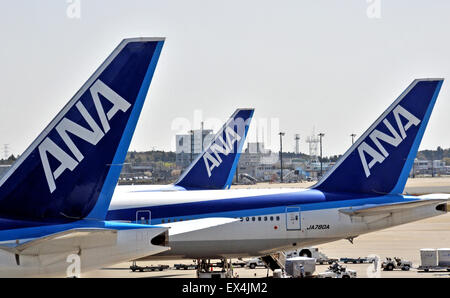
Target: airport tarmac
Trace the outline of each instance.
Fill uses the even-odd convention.
[[[348,257],[352,258],[365,257],[372,255],[377,255],[383,259],[387,257],[398,257],[413,262],[413,268],[409,271],[380,271],[380,277],[394,278],[407,277],[413,278],[450,277],[450,272],[442,271],[418,272],[415,268],[420,265],[420,256],[419,249],[424,248],[450,248],[450,212],[448,214],[411,223],[355,237],[353,244],[346,240],[341,240],[317,246],[319,250],[331,258],[337,258]],[[181,278],[196,278],[196,270],[180,270],[170,269],[159,272],[132,272],[129,268],[131,262],[119,264],[106,268],[82,274],[82,277],[119,277],[123,278],[150,277]],[[421,178],[409,179],[406,188],[406,192],[419,194],[441,192],[450,193],[450,177],[437,177],[435,178]],[[242,268],[235,268],[234,273],[242,277],[252,277],[261,278],[267,276],[267,269],[261,268],[254,269]],[[356,270],[358,277],[368,277],[367,271],[370,264],[342,264],[348,268]],[[138,262],[139,266],[166,264],[172,267],[176,263],[190,264],[193,260],[175,260],[173,261],[164,261]],[[295,183],[290,184],[265,184],[239,186],[235,187],[305,187],[307,183]],[[325,271],[329,265],[317,265],[316,273]],[[271,277],[272,272],[268,271]]]

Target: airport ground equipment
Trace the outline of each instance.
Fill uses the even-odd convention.
[[[262,260],[264,259],[261,259],[265,257],[257,257],[259,258],[254,258],[247,261],[245,266],[251,269],[255,269],[257,267],[268,267],[267,263]],[[271,263],[269,260],[269,264]],[[276,268],[274,269],[278,269],[280,268]]]
[[[316,259],[316,264],[318,264],[322,265],[327,263],[331,265],[332,264],[335,262],[339,261],[338,260],[337,258],[319,258],[321,259]]]
[[[170,268],[169,265],[160,265],[142,266],[138,266],[136,262],[137,261],[133,261],[131,267],[130,265],[130,269],[133,272],[140,271],[138,272],[151,271],[162,271]]]
[[[273,276],[271,277],[276,278],[290,278],[290,276],[286,275],[286,273],[281,269],[275,269],[273,272]]]
[[[344,257],[339,259],[340,262],[344,262],[345,264],[349,263],[358,264],[367,263],[371,263],[375,260],[372,258],[362,257],[354,258],[350,258]]]
[[[285,270],[286,274],[295,278],[311,276],[314,274],[316,267],[316,261],[314,258],[304,257],[293,257],[295,258],[290,258],[286,259],[285,264]]]
[[[283,182],[290,183],[295,183],[302,182],[302,180],[300,176],[299,177],[299,172],[296,170],[290,170],[283,179]]]
[[[311,257],[316,259],[316,264],[322,264],[320,265],[327,263],[331,265],[339,260],[335,258],[330,258],[324,254],[325,253],[320,252],[318,248],[308,247],[310,248],[300,248],[296,250],[293,250],[285,252],[286,258],[290,258],[300,256]]]
[[[198,259],[197,262],[198,266],[197,267],[197,278],[233,278],[233,268],[231,260],[223,259],[217,263],[211,263],[211,259]],[[221,270],[219,271],[212,269],[215,267],[221,266]]]
[[[438,250],[437,248],[438,256],[438,265],[444,267],[450,267],[450,248],[439,248]]]
[[[425,248],[420,250],[421,261],[421,265],[416,269],[427,272],[431,270],[445,270],[450,271],[450,249],[448,248],[432,249],[434,248]]]
[[[246,173],[242,173],[240,174],[239,175],[239,182],[234,184],[247,185],[256,184],[258,182],[257,179]]]
[[[400,259],[402,258],[394,257],[393,259],[391,258],[386,258],[386,260],[382,262],[381,267],[384,271],[391,271],[395,269],[400,269],[403,271],[409,271],[412,266],[412,262],[404,260]]]
[[[174,264],[174,269],[179,270],[191,270],[196,269],[198,268],[196,264]]]
[[[348,269],[341,265],[340,266],[337,262],[330,266],[329,266],[328,270],[317,275],[318,278],[356,278],[358,273],[354,270]]]
[[[232,263],[233,267],[240,267],[242,268],[246,266],[247,262],[242,260],[238,260],[238,261]]]
[[[199,272],[198,274],[198,278],[210,278],[214,279],[219,278],[229,278],[233,277],[226,274],[228,273],[221,271],[213,271],[209,272]]]
[[[275,253],[268,255],[262,256],[261,259],[265,264],[267,268],[271,269],[273,271],[276,269],[285,269],[286,257],[285,253],[283,252],[277,252],[279,253]]]

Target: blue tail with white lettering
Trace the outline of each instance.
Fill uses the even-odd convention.
[[[353,145],[338,161],[335,165],[313,188],[327,192],[339,192],[377,194],[401,194],[403,191],[432,111],[444,79],[416,79],[397,99]]]
[[[102,220],[104,219],[130,143],[140,113],[164,42],[164,38],[137,38],[123,40],[119,45],[31,145],[10,168],[0,180],[0,217],[4,218],[33,220],[41,222],[57,222],[75,220],[84,218]]]
[[[220,189],[229,188],[232,182],[243,146],[254,111],[254,109],[237,109],[235,112],[216,135],[210,144],[192,163],[181,176],[175,185],[183,187],[187,189]]]

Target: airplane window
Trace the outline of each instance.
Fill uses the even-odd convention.
[[[243,218],[242,216],[240,219],[240,220],[242,223],[244,219]]]
[[[169,223],[172,221],[169,219],[166,221]]]
[[[252,217],[252,221],[255,221],[255,217]]]
[[[273,221],[274,220],[273,216],[270,216],[270,221]]]
[[[246,217],[246,221],[249,221],[249,217]]]
[[[162,223],[163,223],[164,225],[165,221],[163,218],[161,222]]]
[[[261,221],[261,217],[258,217],[258,221]]]
[[[268,217],[267,219],[267,216],[264,216],[264,221],[267,221]]]
[[[172,220],[175,222],[177,222],[177,219]]]
[[[276,216],[276,220],[279,221],[280,219],[280,217],[278,216]]]

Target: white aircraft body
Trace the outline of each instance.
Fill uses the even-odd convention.
[[[359,235],[447,213],[448,194],[433,194],[421,196],[411,196],[402,194],[421,140],[443,81],[442,79],[419,79],[414,81],[337,162],[333,168],[315,185],[308,189],[242,189],[177,192],[150,192],[129,190],[115,193],[106,219],[133,222],[140,218],[139,214],[147,213],[151,224],[169,228],[175,223],[188,223],[193,220],[211,221],[215,224],[202,226],[174,234],[169,233],[171,250],[147,257],[149,259],[176,258],[203,259],[239,257],[267,255],[279,251],[314,245],[347,238],[351,240]]]

